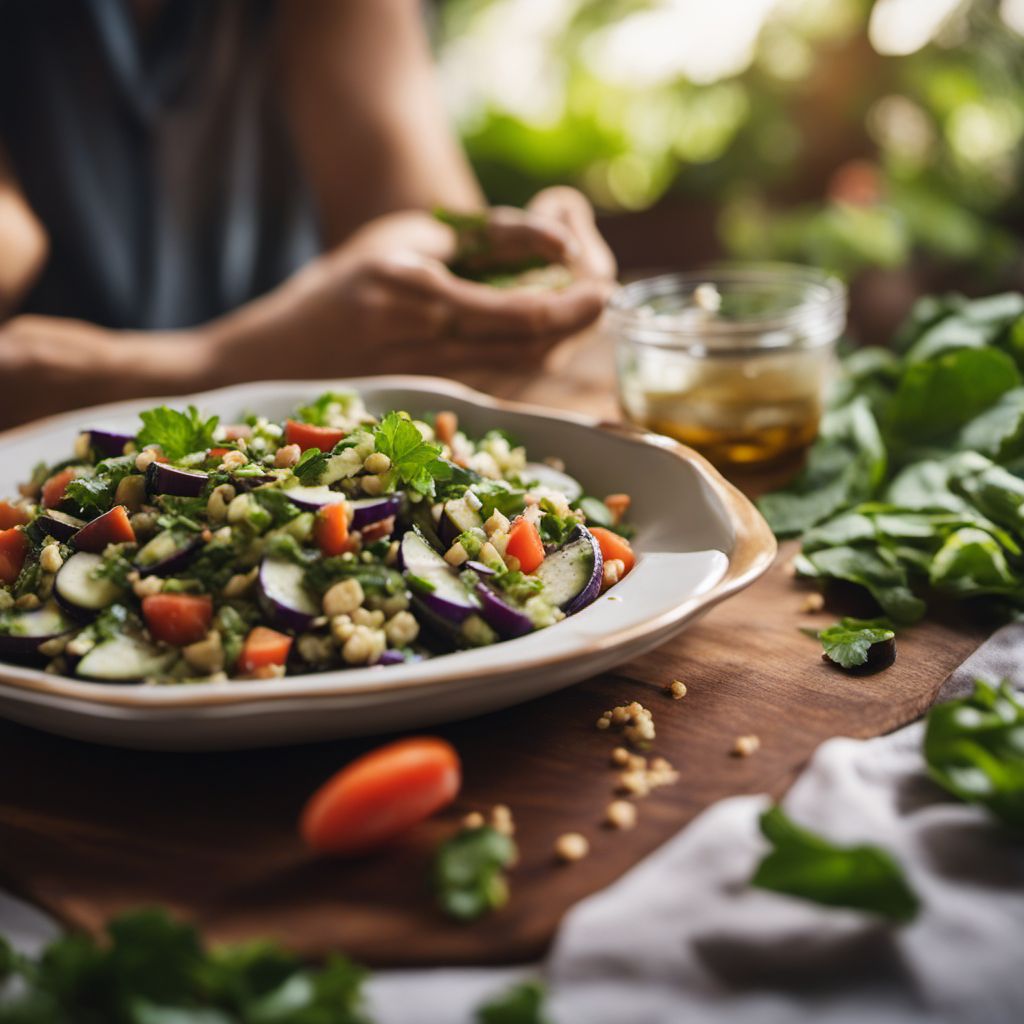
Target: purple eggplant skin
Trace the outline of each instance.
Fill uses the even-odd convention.
[[[426,580],[434,585],[434,590],[429,592],[414,591],[413,596],[418,605],[447,623],[456,627],[472,614],[479,610],[479,601],[449,564],[432,549],[424,537],[416,531],[408,531],[399,546],[399,564],[402,570],[412,575]]]
[[[302,584],[302,568],[291,563],[272,558],[264,558],[260,566],[258,582],[258,602],[265,615],[280,627],[299,633],[309,631],[314,620],[320,613],[319,607],[305,590]]]
[[[587,541],[592,548],[594,559],[594,567],[588,585],[563,609],[567,615],[573,614],[596,600],[600,594],[603,578],[603,556],[599,543],[589,530],[581,524],[573,532],[570,538],[570,543],[573,536]]]
[[[199,497],[206,485],[209,477],[206,473],[180,469],[164,463],[152,462],[146,470],[146,488],[148,495],[163,494],[184,497]]]
[[[508,603],[486,583],[481,582],[476,585],[476,593],[481,602],[481,614],[485,621],[504,639],[511,639],[522,636],[534,630],[533,622],[524,614],[513,607]]]
[[[355,530],[359,530],[370,524],[398,515],[401,511],[404,497],[401,492],[374,498],[358,499],[349,502],[353,512],[351,528]]]
[[[409,652],[408,656],[400,650],[396,649],[386,649],[376,663],[379,666],[385,666],[409,663],[410,664],[424,660],[424,655],[414,652]]]
[[[185,568],[198,548],[203,544],[202,537],[198,534],[189,534],[182,542],[180,546],[169,556],[149,565],[145,565],[135,562],[136,567],[141,577],[152,576],[164,577],[173,575]]]
[[[77,630],[80,626],[59,613],[52,605],[20,613],[17,618],[37,631],[32,635],[16,635],[0,634],[0,654],[16,657],[26,657],[38,654],[38,647],[47,641]]]
[[[473,570],[478,576],[489,577],[496,574],[496,570],[477,560],[470,560],[464,563],[463,568]]]
[[[247,492],[268,484],[276,482],[277,478],[271,475],[262,475],[249,477],[232,475],[231,483],[238,493]]]
[[[123,455],[126,445],[135,442],[135,435],[118,431],[98,429],[90,429],[88,433],[90,447],[97,453],[105,458],[111,458]]]
[[[47,535],[52,537],[61,542],[65,542],[86,525],[86,521],[56,510],[45,510],[36,518],[35,525]]]

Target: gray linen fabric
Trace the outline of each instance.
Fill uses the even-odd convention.
[[[369,990],[372,1013],[381,1024],[470,1024],[474,1007],[524,977],[541,975],[551,988],[551,1013],[556,1024],[822,1024],[1012,1023],[1024,1021],[1024,842],[993,822],[984,810],[952,800],[926,778],[920,753],[921,722],[893,734],[870,741],[835,739],[822,745],[783,803],[794,820],[842,843],[871,842],[885,846],[902,864],[924,907],[917,920],[904,927],[890,927],[867,915],[832,909],[748,887],[747,882],[766,847],[756,823],[768,800],[748,795],[719,802],[612,886],[579,903],[566,918],[547,962],[534,968],[392,971],[376,973]],[[943,697],[967,690],[975,677],[1008,678],[1024,689],[1024,625],[1003,629],[948,680]],[[24,945],[37,945],[50,925],[31,912],[12,919],[13,904],[0,898],[0,925]]]

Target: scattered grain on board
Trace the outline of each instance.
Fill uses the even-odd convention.
[[[555,842],[554,849],[556,857],[564,863],[570,863],[578,861],[586,857],[589,852],[589,841],[580,833],[570,832],[559,836]]]
[[[749,757],[758,751],[761,745],[760,738],[756,735],[751,734],[738,736],[735,741],[733,749],[733,755],[740,757]]]

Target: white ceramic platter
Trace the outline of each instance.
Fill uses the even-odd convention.
[[[229,421],[251,410],[282,420],[292,409],[327,389],[357,388],[373,413],[402,408],[415,415],[451,408],[471,435],[502,427],[524,442],[532,459],[558,456],[591,494],[630,493],[638,562],[632,574],[597,602],[553,627],[515,640],[413,664],[337,671],[274,680],[169,686],[121,686],[80,681],[0,662],[0,714],[20,723],[94,742],[148,749],[225,749],[278,745],[422,727],[492,711],[551,692],[634,658],[676,634],[718,602],[750,584],[769,566],[777,548],[772,533],[752,505],[697,454],[663,437],[605,425],[583,417],[503,402],[451,382],[429,377],[376,377],[342,381],[260,382],[167,401],[180,406],[190,402]],[[0,497],[12,495],[38,461],[55,462],[69,453],[80,429],[102,427],[137,429],[137,414],[160,400],[141,400],[77,411],[0,434]]]

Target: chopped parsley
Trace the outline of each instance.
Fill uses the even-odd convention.
[[[136,438],[138,447],[158,446],[165,457],[173,462],[195,452],[204,451],[214,446],[214,434],[220,418],[215,415],[203,421],[195,406],[190,405],[185,412],[172,409],[165,405],[140,413],[143,426]]]
[[[439,904],[446,914],[460,920],[472,920],[504,905],[508,898],[508,887],[504,872],[514,862],[517,852],[513,839],[487,825],[476,828],[463,828],[440,846],[435,857],[433,872],[434,885]]]
[[[306,423],[317,426],[331,426],[334,419],[348,414],[358,397],[354,392],[341,392],[329,391],[324,393],[308,405],[302,406],[297,409],[295,414],[296,418]]]
[[[819,631],[807,630],[806,632],[820,640],[826,658],[844,669],[853,669],[867,665],[875,657],[880,658],[883,652],[880,645],[891,645],[896,634],[887,619],[874,619],[868,620],[846,617],[835,624]]]
[[[391,468],[388,472],[390,488],[398,482],[425,497],[433,497],[435,492],[435,480],[448,478],[452,472],[450,464],[440,458],[441,446],[424,440],[415,424],[395,411],[385,416],[373,432],[376,451],[386,454],[391,461]]]

